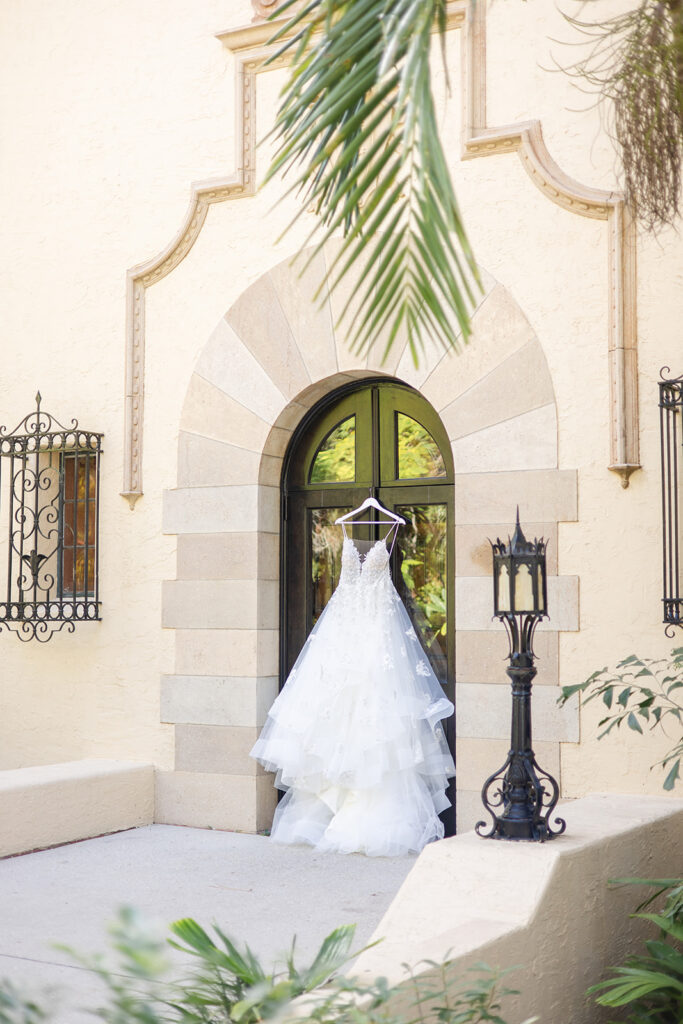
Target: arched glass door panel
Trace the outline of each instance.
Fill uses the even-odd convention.
[[[311,541],[311,583],[313,590],[311,605],[311,628],[316,622],[338,584],[341,571],[342,533],[335,523],[337,519],[352,510],[347,506],[327,508],[309,508],[309,529]]]
[[[355,415],[351,415],[343,420],[328,434],[318,449],[313,459],[309,477],[309,483],[349,482],[355,480]]]
[[[287,454],[287,466],[283,479],[285,493],[294,493],[311,488],[333,488],[352,484],[358,487],[370,488],[373,475],[372,450],[370,434],[372,415],[372,394],[364,389],[340,397],[330,405],[326,403],[317,413],[313,411],[296,432]]]
[[[437,678],[446,686],[448,678],[448,647],[449,633],[448,610],[448,509],[445,503],[395,505],[395,511],[406,519],[406,528],[398,533],[396,544],[396,566],[398,571],[394,573],[395,585],[416,627]]]
[[[438,445],[427,430],[417,421],[399,411],[396,415],[397,462],[397,477],[401,480],[446,477],[447,473],[443,457]]]

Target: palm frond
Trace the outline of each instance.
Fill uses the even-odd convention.
[[[479,276],[460,215],[437,126],[429,66],[432,36],[437,29],[443,43],[446,21],[446,0],[310,0],[301,12],[289,0],[277,10],[292,15],[272,38],[279,46],[270,61],[287,54],[292,62],[273,130],[278,145],[265,181],[281,173],[295,175],[290,191],[298,194],[302,205],[295,219],[311,207],[318,221],[306,243],[315,242],[312,259],[332,237],[341,234],[344,241],[328,269],[327,288],[335,289],[354,266],[364,266],[359,289],[342,313],[353,351],[364,355],[383,333],[384,356],[402,326],[415,362],[427,339],[455,350],[469,338],[471,309]]]

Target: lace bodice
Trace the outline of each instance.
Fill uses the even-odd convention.
[[[347,537],[343,539],[340,584],[346,587],[359,585],[372,586],[383,580],[390,580],[389,561],[389,552],[384,541],[380,540],[373,545],[362,559],[360,554],[352,540]]]

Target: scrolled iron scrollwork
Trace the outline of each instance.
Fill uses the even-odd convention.
[[[483,838],[493,838],[496,832],[497,816],[494,811],[505,806],[504,784],[505,780],[505,773],[509,764],[509,757],[502,767],[495,772],[487,779],[482,788],[481,797],[486,811],[491,815],[492,819],[491,823],[481,820],[476,823],[474,829],[477,834]],[[491,788],[498,783],[498,788],[491,794]],[[488,823],[489,832],[482,831],[487,828]]]
[[[673,384],[677,385],[681,383],[683,377],[679,376],[671,376],[672,370],[667,364],[660,369],[659,377],[661,382],[665,384]]]
[[[4,627],[15,633],[23,641],[34,639],[45,643],[57,631],[73,632],[76,622],[100,619],[97,565],[99,545],[98,514],[99,492],[99,461],[103,434],[82,429],[74,417],[67,426],[42,409],[40,392],[36,396],[36,409],[23,418],[12,432],[0,426],[0,529],[7,530],[7,593],[4,601],[0,601],[0,630]],[[2,464],[9,468],[9,479],[2,489]]]
[[[542,842],[562,834],[566,829],[566,821],[559,817],[554,820],[555,829],[550,825],[550,818],[559,800],[559,787],[554,777],[540,767],[532,752],[521,755],[511,750],[504,764],[486,780],[482,788],[481,798],[485,808],[492,818],[492,822],[480,821],[475,825],[475,832],[483,838],[532,839]],[[514,811],[515,801],[523,810],[523,816],[515,817]],[[495,813],[502,808],[502,814]]]
[[[662,504],[662,551],[663,567],[662,600],[664,631],[666,636],[671,639],[675,638],[677,628],[683,627],[683,553],[680,549],[681,542],[682,508],[680,466],[683,461],[683,425],[681,421],[683,412],[683,377],[670,377],[671,371],[667,365],[660,369],[659,394]]]
[[[75,418],[71,420],[71,425],[67,427],[50,414],[40,409],[42,397],[38,391],[36,397],[36,408],[24,417],[13,430],[9,431],[4,425],[0,425],[0,444],[7,440],[14,441],[24,438],[28,441],[30,437],[44,437],[59,431],[73,431],[78,430],[78,422]]]
[[[69,633],[75,632],[75,623],[70,620],[64,620],[58,621],[41,619],[37,620],[24,620],[14,622],[0,621],[0,630],[5,627],[12,632],[24,643],[34,639],[41,643],[47,643],[54,634],[65,630]]]

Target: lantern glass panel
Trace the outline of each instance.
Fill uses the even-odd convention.
[[[545,604],[544,581],[543,564],[539,563],[537,567],[537,583],[538,605],[538,611],[543,613],[546,611]]]
[[[515,577],[515,596],[514,603],[516,612],[534,612],[534,605],[532,579],[531,573],[528,564],[522,562],[517,569]]]
[[[511,611],[510,593],[510,580],[508,566],[501,562],[498,566],[498,612],[507,612]]]

